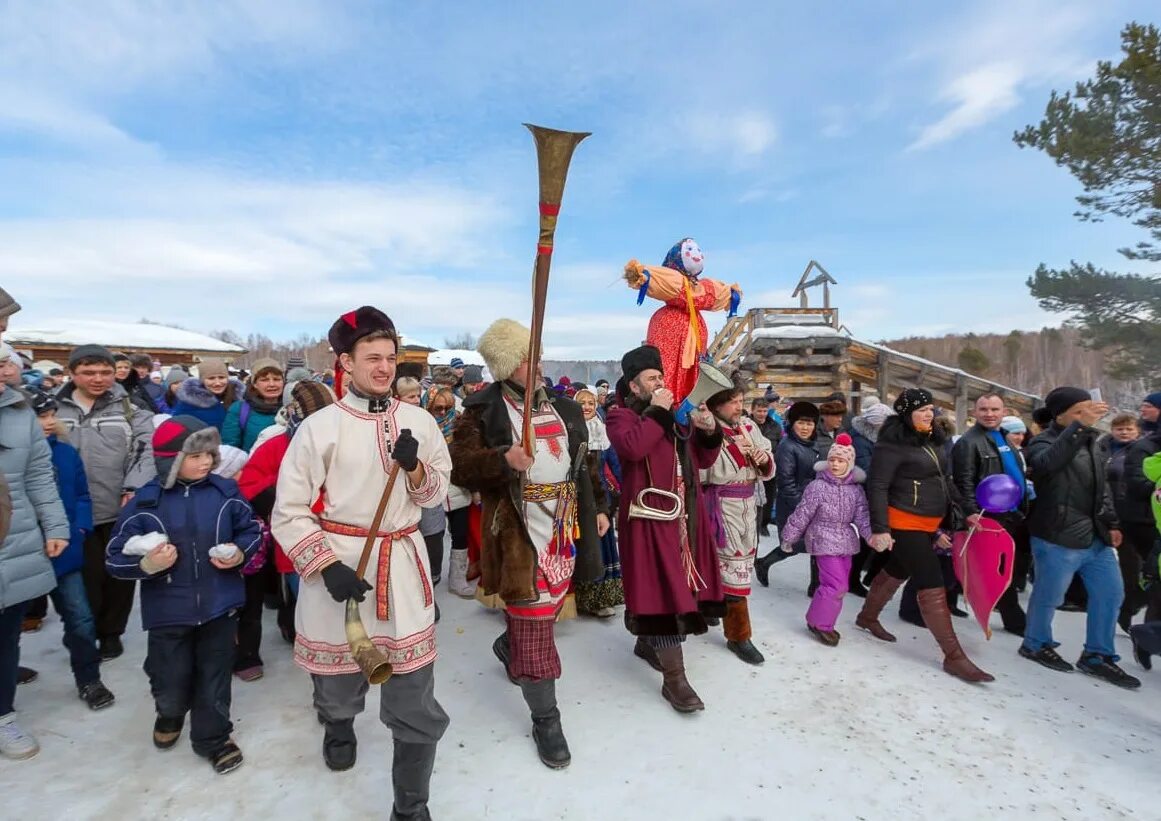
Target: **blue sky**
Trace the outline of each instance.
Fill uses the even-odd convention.
[[[409,337],[439,346],[448,333],[481,330],[500,315],[526,320],[537,223],[536,159],[523,121],[594,133],[575,154],[558,231],[545,340],[549,357],[613,358],[640,341],[654,304],[639,308],[618,275],[629,257],[655,263],[683,235],[697,237],[707,255],[706,275],[741,284],[745,307],[784,306],[807,261],[817,258],[841,282],[834,297],[848,326],[861,338],[1037,328],[1060,320],[1037,309],[1023,282],[1040,261],[1063,266],[1072,258],[1132,271],[1114,250],[1139,238],[1125,223],[1084,224],[1073,219],[1077,183],[1042,154],[1016,148],[1010,134],[1041,115],[1049,94],[1089,75],[1097,59],[1118,58],[1120,29],[1142,6],[1126,2],[996,2],[963,4],[617,3],[415,3],[260,0],[101,3],[9,0],[0,11],[0,280],[26,306],[18,324],[83,316],[168,321],[196,330],[260,331],[279,339],[324,331],[337,314],[366,302],[383,307]]]

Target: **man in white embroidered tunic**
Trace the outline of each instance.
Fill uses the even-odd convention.
[[[764,657],[751,641],[752,633],[748,609],[752,573],[758,548],[756,483],[773,477],[775,467],[770,443],[753,421],[743,415],[744,389],[740,384],[709,397],[707,407],[717,418],[723,432],[723,442],[716,461],[710,469],[701,471],[701,480],[714,536],[726,606],[724,630],[728,648],[744,662],[757,665],[764,663]]]
[[[328,334],[348,391],[340,400],[305,419],[291,442],[279,474],[271,528],[302,579],[296,614],[295,661],[312,675],[317,716],[325,727],[323,757],[331,770],[348,770],[356,762],[355,716],[363,710],[369,684],[352,657],[344,626],[347,600],[360,601],[360,616],[371,640],[390,660],[395,674],[380,687],[380,718],[394,736],[393,780],[395,795],[393,818],[428,819],[427,802],[437,743],[450,721],[434,696],[435,629],[433,588],[426,550],[418,531],[420,508],[441,506],[447,494],[450,460],[444,438],[430,413],[391,397],[399,338],[389,317],[366,305],[339,318]],[[365,581],[357,576],[356,567],[393,467],[400,472],[376,532]]]

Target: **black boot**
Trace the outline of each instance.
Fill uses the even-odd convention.
[[[769,587],[769,571],[772,566],[794,554],[783,552],[779,546],[770,551],[766,556],[756,559],[755,564],[756,577],[761,585],[764,587]]]
[[[357,740],[353,728],[354,718],[326,722],[323,744],[323,758],[328,768],[333,771],[343,771],[351,769],[356,764],[357,752]]]
[[[1001,597],[998,602],[998,609],[1001,616],[1004,630],[1015,635],[1024,636],[1027,622],[1026,614],[1020,605],[1015,588],[1010,586]]]
[[[547,767],[554,769],[563,769],[571,763],[571,755],[563,731],[555,694],[555,681],[550,678],[535,682],[524,681],[520,682],[524,697],[530,709],[533,723],[533,736],[540,759]]]
[[[515,685],[520,684],[512,675],[510,671],[510,646],[507,632],[505,631],[499,635],[493,644],[492,648],[494,654],[502,664],[509,681]]]
[[[407,743],[396,740],[394,744],[394,755],[392,772],[394,792],[394,804],[391,816],[392,821],[430,821],[431,816],[427,808],[430,783],[437,748],[436,744]]]
[[[913,580],[909,580],[904,587],[900,600],[899,616],[902,621],[923,628],[927,627],[920,612],[917,596],[917,586]]]

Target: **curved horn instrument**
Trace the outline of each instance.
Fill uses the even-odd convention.
[[[576,146],[591,133],[585,132],[567,132],[526,124],[534,138],[538,159],[540,195],[539,199],[540,225],[533,279],[533,307],[528,358],[528,384],[525,391],[522,432],[524,449],[529,456],[533,455],[535,440],[532,428],[532,405],[537,386],[533,384],[539,371],[540,349],[549,276],[556,226],[569,166]]]
[[[628,518],[658,521],[673,521],[681,517],[684,511],[684,500],[676,493],[652,487],[646,487],[639,492],[635,500],[631,502],[628,511]],[[669,502],[672,506],[668,509],[648,504],[647,495],[654,495]]]

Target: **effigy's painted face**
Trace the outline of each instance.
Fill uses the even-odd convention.
[[[682,243],[681,252],[682,263],[686,273],[691,276],[698,276],[704,270],[704,255],[700,247],[697,242],[691,239],[687,239]]]

